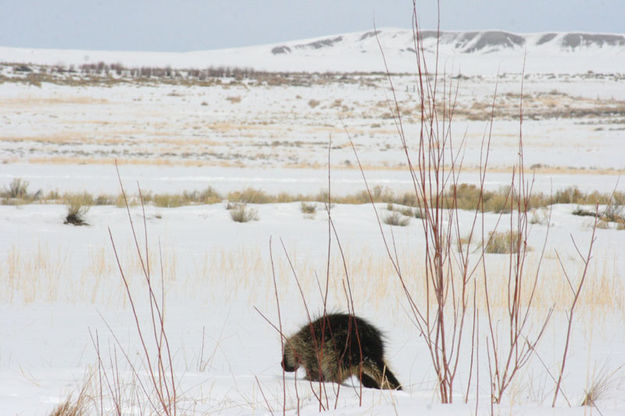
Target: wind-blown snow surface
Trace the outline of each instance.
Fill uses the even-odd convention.
[[[283,402],[279,336],[253,307],[277,324],[269,251],[271,237],[284,329],[288,334],[306,322],[306,313],[281,244],[293,261],[312,314],[322,310],[317,278],[324,282],[327,241],[326,215],[321,212],[306,218],[296,203],[257,206],[260,220],[244,224],[232,223],[223,204],[169,209],[147,207],[146,215],[155,282],[161,274],[159,260],[162,256],[166,291],[166,326],[174,359],[181,414],[258,414],[281,413]],[[107,234],[110,227],[143,324],[150,320],[146,289],[141,279],[125,209],[112,207],[94,207],[87,215],[88,227],[62,225],[65,207],[52,205],[0,206],[0,252],[7,253],[0,276],[3,283],[0,334],[0,414],[6,415],[44,415],[71,393],[75,395],[88,375],[98,379],[96,344],[111,378],[111,360],[118,362],[122,385],[131,373],[121,351],[129,353],[131,363],[142,370],[141,349]],[[462,403],[468,377],[468,355],[462,356],[454,405],[437,405],[435,381],[425,344],[410,320],[409,307],[392,273],[371,206],[335,205],[333,216],[347,259],[356,311],[385,331],[389,363],[406,389],[402,392],[383,392],[365,389],[360,407],[358,382],[349,381],[341,387],[334,414],[405,414],[462,415],[475,413],[475,388],[479,397],[477,414],[490,414],[486,349],[479,358],[480,381],[473,380],[469,404]],[[625,331],[622,304],[594,305],[584,302],[579,306],[563,388],[571,407],[561,398],[555,411],[549,407],[554,385],[544,365],[553,373],[557,371],[566,329],[563,305],[558,305],[535,358],[520,374],[496,414],[531,415],[584,415],[589,410],[578,406],[592,380],[614,371],[597,405],[603,415],[621,415],[625,408],[623,374],[619,369],[625,361]],[[541,294],[542,299],[567,299],[565,279],[557,271],[554,247],[566,261],[573,279],[579,277],[575,251],[569,239],[570,232],[584,250],[590,237],[589,220],[571,215],[574,206],[564,205],[554,207],[544,279],[550,292]],[[600,230],[588,288],[596,293],[610,286],[614,292],[608,298],[622,300],[625,263],[619,249],[625,244],[624,231]],[[414,220],[405,228],[394,228],[393,237],[406,274],[417,280],[421,275],[418,260],[423,244],[420,222]],[[313,392],[301,373],[296,392],[293,375],[286,374],[288,414],[316,414],[319,408]],[[344,276],[334,241],[329,308],[344,310],[346,301],[341,284]],[[140,414],[127,403],[148,406],[144,399],[132,399],[133,386],[124,384],[125,414]],[[535,224],[528,242],[535,252],[540,249],[547,225]],[[505,261],[506,255],[488,255],[489,268],[495,272]],[[134,207],[131,212],[142,241],[141,210]],[[464,228],[471,222],[471,214],[462,213],[460,222]],[[499,216],[490,213],[485,219],[489,230]],[[328,384],[331,410],[337,385]],[[530,326],[539,328],[540,318],[533,317]],[[549,300],[539,302],[546,308],[552,305]],[[384,231],[390,239],[390,230],[386,225]],[[527,265],[535,268],[535,257]],[[504,310],[499,325],[504,325]]]
[[[413,31],[403,29],[383,28],[376,31],[352,33],[266,45],[230,49],[188,52],[182,53],[62,50],[49,50],[0,47],[0,61],[24,63],[78,65],[97,62],[118,63],[131,67],[146,66],[170,66],[174,68],[202,68],[212,66],[250,67],[259,70],[277,71],[336,72],[379,72],[385,70],[379,51],[384,50],[391,72],[414,72],[415,67]],[[493,30],[477,32],[442,32],[438,44],[436,31],[422,31],[421,35],[426,54],[432,63],[438,45],[441,68],[451,74],[473,74],[520,73],[526,58],[525,73],[583,73],[589,71],[613,73],[622,73],[625,66],[625,36],[620,34],[570,33],[541,33],[517,34]]]

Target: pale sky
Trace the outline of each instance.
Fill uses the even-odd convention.
[[[373,26],[410,28],[412,0],[95,0],[0,0],[0,46],[77,49],[173,51],[187,51],[256,45],[349,32],[371,30]],[[441,0],[441,28],[449,30],[470,30],[499,29],[514,32],[575,31],[610,33],[625,33],[625,0]],[[422,28],[436,28],[436,0],[416,0]]]

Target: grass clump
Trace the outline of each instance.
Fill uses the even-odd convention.
[[[410,221],[410,217],[405,216],[397,211],[393,211],[383,217],[383,222],[388,225],[395,226],[401,226],[403,227],[408,225]]]
[[[270,194],[263,190],[249,187],[242,190],[229,192],[225,197],[210,186],[203,190],[185,191],[178,193],[144,193],[143,198],[145,203],[161,207],[175,207],[199,204],[212,204],[227,200],[233,203],[250,204],[284,203],[297,202],[328,202],[327,191],[314,194],[300,194],[283,192],[275,194]],[[534,223],[543,223],[545,219],[542,214],[535,211],[553,204],[566,203],[575,203],[581,206],[599,204],[607,207],[601,214],[601,220],[625,225],[625,193],[602,194],[598,192],[584,193],[574,187],[558,191],[554,195],[534,194],[520,206],[523,211],[532,211]],[[513,208],[518,206],[518,196],[507,187],[492,191],[484,191],[480,198],[480,187],[470,184],[459,184],[446,192],[441,200],[443,208],[486,212],[509,213]],[[425,205],[412,192],[396,193],[387,187],[375,186],[369,192],[365,190],[343,195],[333,195],[332,202],[342,204],[365,204],[371,202],[402,206],[405,208],[394,209],[409,217],[421,217],[420,212]],[[51,191],[44,195],[39,191],[33,194],[28,192],[28,182],[16,177],[10,185],[0,190],[0,197],[3,204],[21,204],[34,202],[65,203],[65,195],[61,196],[58,191]],[[115,205],[123,208],[126,205],[122,196],[101,194],[92,197],[94,205]],[[138,205],[140,201],[138,195],[127,195],[130,206]],[[578,208],[573,214],[593,216],[593,212]]]
[[[444,200],[446,208],[453,208],[455,203],[459,209],[474,211],[477,210],[484,212],[495,212],[499,213],[511,211],[510,191],[510,187],[504,187],[496,191],[483,191],[475,185],[463,183],[450,190],[446,195]],[[538,205],[542,206],[542,203],[536,202]],[[515,200],[514,206],[517,205]]]
[[[151,201],[158,207],[164,207],[168,208],[179,207],[183,205],[185,201],[181,194],[157,194],[150,197]]]
[[[624,365],[620,365],[616,370],[609,372],[604,368],[594,375],[589,386],[585,391],[584,397],[580,406],[590,406],[596,408],[598,401],[606,396],[615,383],[618,381],[617,376],[619,372],[623,369]]]
[[[596,212],[586,209],[580,206],[576,207],[572,212],[572,215],[579,216],[586,216],[595,217],[597,216]]]
[[[518,252],[521,244],[522,244],[520,232],[512,231],[500,232],[494,231],[489,233],[489,238],[485,249],[486,253],[499,254],[506,254]]]
[[[310,215],[314,215],[316,213],[317,209],[317,205],[313,203],[309,203],[302,201],[300,207],[301,212],[304,214]]]
[[[36,193],[32,194],[28,192],[29,182],[24,180],[20,178],[14,178],[9,185],[2,190],[0,194],[4,199],[3,204],[11,204],[28,203],[33,201],[39,199],[41,195],[41,191],[37,191]]]
[[[174,194],[164,193],[166,194],[152,194],[150,193],[144,196],[144,202],[150,202],[159,207],[166,207],[170,208],[188,205],[201,204],[210,204],[219,202],[222,200],[222,196],[213,188],[209,186],[204,191],[183,191],[182,193]]]
[[[321,102],[318,100],[314,99],[310,99],[308,102],[308,104],[310,108],[314,108],[318,106]]]
[[[423,218],[423,213],[420,209],[407,207],[408,208],[403,208],[397,211],[400,213],[405,216],[410,217],[416,218],[420,219]]]
[[[194,191],[190,193],[185,192],[187,195],[198,203],[209,204],[220,202],[223,199],[220,193],[216,191],[213,187],[209,186],[202,191]]]
[[[610,201],[612,202],[606,206],[602,214],[601,219],[608,222],[614,222],[618,224],[625,224],[625,215],[623,211],[623,206],[618,204],[614,201]]]
[[[78,194],[66,196],[67,212],[65,217],[64,224],[71,224],[77,226],[89,225],[85,220],[85,216],[89,210],[91,205],[93,205],[93,198],[87,192],[82,194]]]
[[[419,208],[413,208],[409,206],[396,206],[392,203],[387,203],[387,210],[389,211],[396,212],[405,216],[409,218],[413,218],[422,219],[424,215],[422,210]]]
[[[230,201],[237,202],[242,204],[246,204],[250,203],[259,204],[274,202],[274,197],[266,193],[265,191],[252,188],[247,188],[242,191],[234,191],[229,193],[227,199]]]
[[[548,225],[549,223],[549,219],[550,215],[548,211],[544,208],[539,208],[541,209],[532,209],[530,212],[530,216],[529,220],[530,224]]]
[[[5,196],[9,198],[20,199],[25,199],[28,195],[28,190],[29,182],[24,180],[20,178],[14,178],[7,188],[5,194]]]
[[[116,205],[116,197],[111,195],[105,194],[99,194],[94,200],[94,205],[104,205],[102,206],[109,205]]]
[[[64,402],[57,406],[50,414],[50,416],[85,416],[89,414],[87,393],[86,391],[86,387],[82,387],[84,388],[79,392],[78,398],[74,399],[71,394],[67,398]]]
[[[257,210],[253,208],[249,207],[245,204],[238,204],[228,211],[230,211],[230,215],[233,221],[241,223],[245,223],[251,221],[256,221],[259,219]]]
[[[587,216],[599,219],[599,228],[609,228],[608,223],[616,223],[616,228],[620,230],[625,229],[625,213],[623,209],[623,205],[616,201],[616,199],[612,199],[605,207],[602,211],[586,209],[580,206],[576,207],[576,209],[572,211],[572,214],[578,216]]]

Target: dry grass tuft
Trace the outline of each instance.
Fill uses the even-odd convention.
[[[89,410],[88,409],[89,405],[88,398],[86,390],[87,390],[88,383],[85,383],[78,395],[77,399],[73,399],[72,394],[69,394],[66,400],[54,409],[50,415],[51,416],[85,416],[89,414]]]
[[[543,208],[539,208],[541,209],[531,209],[530,214],[529,223],[535,225],[535,224],[544,225],[549,225],[549,220],[550,214],[547,209]]]
[[[8,186],[4,188],[4,190],[0,192],[0,196],[4,198],[3,204],[16,204],[29,203],[39,199],[41,195],[41,191],[37,191],[36,193],[32,194],[28,192],[29,182],[24,180],[20,178],[14,178]]]
[[[610,389],[615,381],[615,375],[624,367],[620,365],[615,371],[608,372],[605,367],[596,374],[594,374],[589,386],[585,391],[581,406],[591,406],[596,408],[598,401],[604,397]]]
[[[256,221],[259,219],[257,210],[249,207],[245,204],[237,204],[234,208],[230,209],[230,215],[233,221],[241,223],[245,223],[251,221]]]
[[[615,223],[617,229],[621,230],[621,229],[625,228],[625,213],[623,209],[623,203],[615,198],[612,198],[603,210],[591,210],[578,206],[572,213],[573,215],[580,216],[587,216],[595,218],[598,218],[598,227],[605,229],[610,228],[609,223]]]
[[[308,102],[308,104],[310,108],[314,108],[318,106],[320,103],[320,101],[315,99],[310,99]]]
[[[388,225],[395,226],[399,226],[403,227],[408,225],[410,221],[410,217],[405,216],[397,211],[393,211],[383,217],[383,222]]]
[[[22,178],[14,178],[6,190],[6,197],[11,198],[19,198],[24,199],[28,194],[27,189],[30,182],[20,179]]]
[[[66,197],[67,210],[67,214],[65,218],[64,224],[71,224],[77,226],[89,225],[85,220],[85,216],[93,203],[93,198],[87,192],[82,194],[77,194]]]
[[[303,201],[302,200],[300,207],[301,212],[304,214],[310,215],[314,215],[316,213],[317,209],[317,205],[313,203],[307,203]]]
[[[87,415],[88,413],[85,407],[84,399],[79,396],[78,400],[73,401],[71,395],[49,415],[51,416],[80,416]]]
[[[265,191],[252,188],[247,188],[242,191],[236,191],[228,193],[227,199],[230,201],[246,204],[250,203],[259,204],[269,203],[273,201],[273,197],[265,192]]]
[[[152,203],[159,207],[175,207],[199,204],[210,204],[220,202],[223,198],[215,189],[209,186],[204,191],[183,191],[182,193],[174,194],[157,194],[147,193],[144,197],[144,203]]]
[[[488,241],[485,249],[486,253],[503,254],[515,253],[519,251],[519,248],[522,243],[520,232],[512,231],[500,232],[494,231],[489,233]]]
[[[412,218],[423,219],[424,215],[423,211],[419,208],[413,208],[409,206],[408,207],[404,206],[396,206],[391,203],[387,203],[387,210],[390,211],[397,212],[407,217]]]

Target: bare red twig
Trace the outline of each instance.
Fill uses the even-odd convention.
[[[596,213],[591,238],[586,256],[582,254],[575,241],[571,235],[572,242],[584,266],[581,276],[575,289],[571,286],[571,281],[564,265],[558,253],[557,255],[558,261],[569,284],[573,293],[573,298],[567,314],[567,327],[565,344],[563,350],[562,357],[560,365],[560,369],[552,402],[552,407],[555,407],[558,396],[561,389],[561,384],[566,364],[568,354],[575,309],[581,293],[588,273],[588,269],[592,255],[594,244],[596,240],[596,231],[599,218],[598,211],[598,205],[595,209]]]
[[[279,331],[281,344],[281,353],[284,357],[284,338],[282,327],[282,323],[280,307],[280,302],[278,292],[276,279],[275,266],[273,256],[272,241],[270,237],[269,244],[269,250],[271,266],[272,274],[272,278],[278,318],[279,328],[275,328]],[[282,411],[284,416],[286,413],[286,374],[284,368],[282,374],[282,383],[283,403],[283,407]],[[272,323],[268,320],[267,320],[270,324]],[[299,398],[298,400],[298,407],[299,405]]]
[[[130,288],[129,282],[120,260],[111,229],[108,229],[114,255],[131,309],[136,331],[142,351],[142,358],[147,368],[148,376],[155,398],[143,383],[142,378],[114,333],[109,326],[109,330],[116,341],[132,370],[133,375],[141,387],[145,397],[157,413],[173,416],[177,415],[177,391],[172,358],[169,342],[165,329],[164,306],[164,293],[165,295],[162,255],[160,251],[161,277],[161,295],[160,300],[156,295],[153,285],[150,267],[148,236],[144,200],[139,187],[139,194],[141,203],[145,242],[145,252],[141,249],[130,210],[128,200],[123,185],[117,164],[116,169],[122,195],[124,200],[133,239],[144,279],[147,285],[151,323],[150,328],[145,329],[141,323],[140,314],[135,301],[135,295]],[[156,352],[153,356],[150,350],[150,343],[145,331],[150,331]]]
[[[528,326],[529,318],[537,316],[538,311],[533,304],[538,284],[549,232],[549,223],[534,275],[530,278],[525,268],[528,249],[527,241],[529,236],[528,219],[533,184],[533,180],[527,180],[525,174],[523,144],[523,83],[522,83],[519,110],[519,126],[518,159],[512,173],[506,204],[509,215],[508,242],[509,247],[506,306],[507,320],[503,330],[507,332],[506,342],[502,342],[498,329],[493,323],[495,312],[491,304],[491,295],[489,287],[489,280],[485,261],[482,262],[484,278],[483,284],[485,297],[488,331],[486,337],[491,394],[491,412],[493,405],[501,402],[504,393],[518,373],[528,362],[535,352],[536,345],[540,342],[552,314],[551,308],[542,318],[540,329],[534,333],[530,333]],[[487,247],[494,234],[493,232],[481,249],[483,259]],[[482,239],[486,241],[484,226],[482,226]],[[492,116],[495,109],[493,100]],[[529,293],[525,293],[529,284]],[[500,215],[495,230],[502,216]]]
[[[425,239],[423,252],[425,264],[423,281],[424,303],[417,302],[407,278],[403,273],[386,237],[371,195],[370,199],[377,219],[384,245],[407,300],[415,323],[427,346],[438,381],[438,391],[442,403],[452,403],[454,382],[463,352],[463,337],[467,324],[467,319],[472,319],[472,333],[475,337],[475,313],[467,317],[467,312],[474,303],[470,300],[476,293],[469,288],[477,266],[470,262],[468,253],[455,253],[456,241],[460,241],[460,230],[456,192],[462,161],[462,151],[464,140],[457,149],[452,139],[452,125],[459,86],[446,82],[439,72],[438,56],[439,40],[435,47],[434,72],[429,72],[416,10],[416,2],[413,1],[413,34],[418,90],[418,106],[420,114],[420,127],[413,156],[405,134],[397,95],[380,40],[377,38],[385,67],[392,97],[391,103],[398,135],[401,142],[416,198],[423,217],[421,222]],[[370,192],[353,141],[352,146],[368,192]],[[477,220],[477,210],[470,233],[471,239]],[[437,32],[440,39],[440,15]],[[472,342],[471,350],[475,348],[476,343]]]

